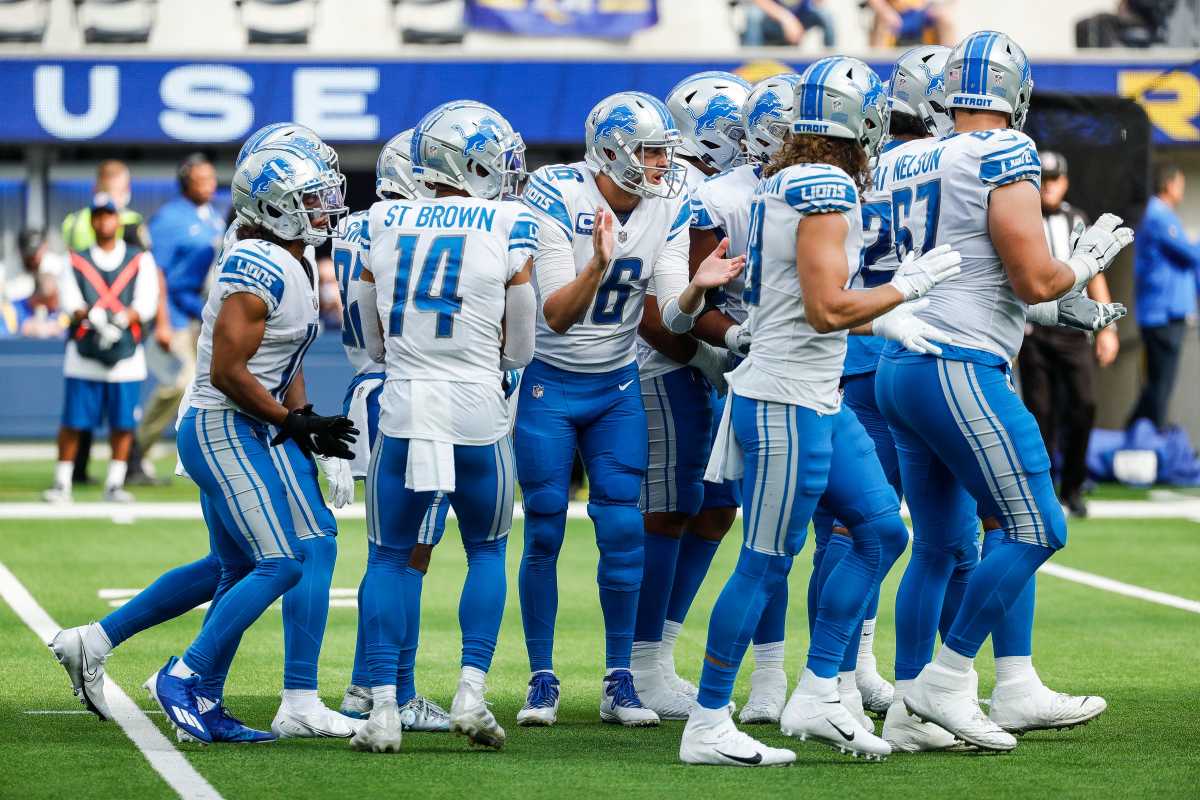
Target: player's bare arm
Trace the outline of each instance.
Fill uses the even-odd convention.
[[[245,292],[238,292],[226,299],[217,317],[213,331],[213,351],[211,371],[211,383],[245,412],[268,423],[281,425],[288,416],[288,408],[276,401],[262,384],[249,371],[248,362],[259,348],[266,329],[268,310],[266,303],[256,296]]]
[[[590,306],[611,260],[613,249],[613,214],[597,207],[592,235],[593,256],[574,280],[554,292],[543,302],[543,313],[550,328],[560,334],[566,333],[572,326],[581,320]]]

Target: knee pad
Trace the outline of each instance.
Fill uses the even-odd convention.
[[[527,515],[553,516],[565,513],[568,507],[568,496],[566,490],[544,485],[537,485],[529,486],[523,485],[523,505]]]
[[[337,553],[337,542],[335,536],[317,536],[301,540],[301,547],[305,555],[305,565],[328,565],[330,570],[336,561]]]
[[[470,541],[464,540],[464,548],[468,563],[477,559],[497,558],[501,559],[505,558],[507,538],[503,537],[497,539],[482,541]]]
[[[881,563],[888,568],[895,562],[907,547],[909,539],[907,528],[898,514],[891,514],[874,519],[855,527],[853,532],[857,541],[859,532],[865,530],[871,538],[878,542],[878,547]]]
[[[644,565],[644,548],[640,546],[609,547],[601,546],[597,572],[597,582],[601,589],[630,592],[636,591],[641,587]]]
[[[275,576],[284,587],[290,588],[300,581],[303,573],[303,564],[301,560],[292,558],[271,558],[260,561],[255,569],[260,570],[265,574]]]
[[[597,546],[600,552],[598,572],[598,582],[601,588],[623,591],[634,591],[640,588],[644,564],[644,534],[641,529],[641,515],[635,507],[625,506],[596,506],[589,503],[589,511],[596,523]]]
[[[368,552],[368,566],[375,566],[393,570],[401,573],[407,569],[411,556],[411,548],[399,548],[372,544]]]
[[[593,481],[590,485],[589,508],[592,504],[609,505],[627,505],[636,508],[640,500],[644,471],[618,464],[616,468],[603,470],[603,474],[588,477]],[[697,495],[696,502],[697,510],[699,503],[699,495]]]

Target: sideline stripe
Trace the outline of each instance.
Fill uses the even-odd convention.
[[[105,680],[106,698],[115,720],[153,768],[180,798],[203,800],[222,800],[221,796],[194,768],[109,675]],[[0,562],[0,594],[17,615],[37,636],[44,644],[61,628],[37,602],[23,585],[4,564]]]
[[[1101,590],[1194,613],[1200,614],[1200,602],[1118,581],[1091,573],[1052,563],[1044,563],[1039,572]]]

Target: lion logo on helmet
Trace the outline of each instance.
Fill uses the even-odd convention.
[[[727,95],[718,94],[711,97],[701,115],[693,115],[696,123],[696,134],[707,130],[715,130],[719,121],[723,119],[729,119],[736,122],[739,117],[739,107]]]
[[[250,180],[249,196],[253,198],[267,191],[272,183],[282,182],[293,178],[295,174],[294,170],[283,158],[273,158],[264,164],[258,174]]]
[[[452,125],[452,129],[465,139],[463,150],[464,153],[478,152],[482,153],[486,151],[488,143],[498,143],[502,132],[501,125],[490,117],[484,117],[478,121],[475,133],[468,134],[462,126],[457,124]]]
[[[619,130],[631,135],[635,133],[637,128],[637,116],[629,106],[623,104],[614,107],[604,119],[596,123],[594,135],[594,142],[598,142]]]
[[[767,91],[757,100],[747,117],[747,126],[751,128],[756,127],[764,117],[778,118],[783,107],[783,103],[775,91]]]

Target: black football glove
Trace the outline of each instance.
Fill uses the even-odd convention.
[[[359,431],[347,416],[323,416],[313,413],[311,403],[299,409],[291,410],[271,444],[278,445],[290,438],[296,442],[304,452],[321,456],[350,459],[354,456],[348,445],[355,442]]]

